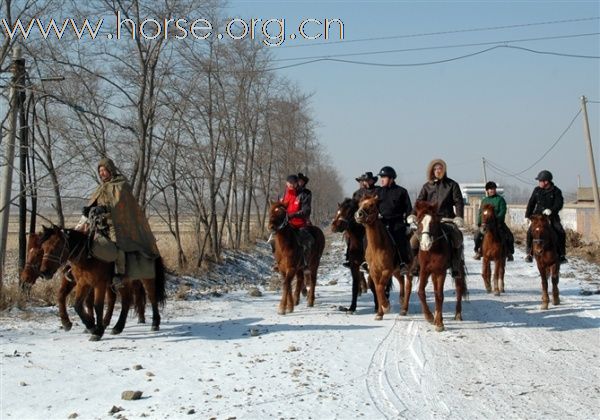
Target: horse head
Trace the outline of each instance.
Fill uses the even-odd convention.
[[[339,233],[347,230],[350,226],[353,217],[358,208],[358,204],[355,199],[347,198],[341,203],[338,203],[338,208],[335,216],[332,222],[331,227],[333,232]]]
[[[439,236],[439,231],[441,230],[440,223],[440,219],[437,213],[437,205],[429,203],[425,201],[417,201],[415,205],[418,227],[416,234],[419,239],[420,249],[423,251],[429,251],[434,243],[434,238]]]
[[[288,218],[286,206],[279,202],[272,202],[271,205],[268,227],[270,231],[275,232],[280,230],[288,224]]]
[[[30,233],[28,238],[27,247],[27,253],[25,265],[23,269],[19,274],[19,286],[22,292],[27,293],[31,290],[31,288],[35,283],[40,274],[40,266],[42,261],[43,253],[41,246],[41,236],[35,233]]]
[[[53,226],[49,228],[44,226],[42,235],[40,240],[40,244],[42,252],[41,263],[39,267],[39,273],[46,279],[50,279],[56,272],[67,260],[69,253],[69,246],[68,235],[64,230],[57,226]]]
[[[550,220],[548,216],[544,215],[532,215],[530,219],[532,223],[530,227],[533,240],[532,246],[534,255],[538,256],[542,254],[544,250],[553,244]]]
[[[481,214],[481,225],[480,230],[483,235],[491,228],[496,227],[497,221],[494,210],[494,206],[491,204],[486,204],[482,207]]]
[[[358,210],[355,212],[354,217],[357,222],[364,225],[369,225],[374,223],[379,217],[379,213],[378,204],[379,198],[375,195],[370,195],[366,194],[360,201],[358,206]]]

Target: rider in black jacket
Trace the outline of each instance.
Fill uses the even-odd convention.
[[[561,263],[566,262],[566,235],[560,220],[559,212],[562,208],[564,202],[561,190],[552,183],[553,176],[548,170],[542,170],[535,179],[539,181],[539,186],[534,189],[527,206],[525,216],[528,220],[533,215],[538,215],[542,214],[548,216],[552,227],[557,236],[557,242],[559,258]],[[531,229],[527,230],[527,253],[526,260],[532,263],[532,236]]]

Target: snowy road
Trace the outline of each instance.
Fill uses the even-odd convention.
[[[534,265],[523,262],[521,253],[507,267],[506,294],[498,297],[484,293],[479,263],[468,258],[470,300],[463,305],[463,322],[453,321],[454,299],[452,284],[448,277],[444,310],[446,332],[438,333],[423,319],[417,296],[413,294],[408,317],[398,317],[397,287],[393,292],[393,310],[380,321],[374,321],[371,294],[360,296],[358,312],[349,316],[336,308],[350,303],[349,273],[338,264],[343,254],[341,243],[336,241],[325,256],[320,274],[316,306],[308,309],[303,301],[294,313],[282,317],[275,314],[279,294],[265,291],[262,297],[250,297],[244,290],[199,301],[168,301],[160,333],[151,333],[147,325],[135,325],[133,316],[121,336],[106,335],[100,343],[88,342],[80,323],[67,333],[60,330],[55,308],[2,315],[0,320],[1,360],[1,392],[0,419],[66,418],[75,413],[81,418],[240,418],[350,419],[441,418],[570,418],[585,419],[600,418],[600,295],[580,295],[587,278],[600,279],[599,268],[575,260],[563,267],[561,282],[561,305],[540,311],[540,282]],[[124,390],[142,390],[142,399],[135,401],[120,400]],[[108,414],[113,406],[124,409],[116,414]]]

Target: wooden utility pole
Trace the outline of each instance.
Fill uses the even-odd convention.
[[[598,184],[594,159],[593,150],[590,131],[589,126],[587,110],[586,104],[587,100],[585,96],[581,96],[581,104],[583,115],[584,132],[586,137],[587,143],[588,159],[590,168],[590,172],[592,184],[592,189],[594,200],[596,212],[597,220],[600,224],[600,198],[598,188]]]
[[[10,84],[9,99],[9,113],[7,125],[6,135],[3,142],[6,146],[4,167],[2,173],[2,178],[0,182],[0,289],[3,284],[4,270],[11,199],[12,180],[16,133],[19,98],[19,94],[23,87],[24,77],[24,61],[21,57],[20,47],[17,44],[13,49],[13,59],[12,68],[13,76]]]
[[[482,157],[483,173],[484,179],[484,183],[486,183],[488,182],[487,177],[486,166],[486,162],[485,157]]]

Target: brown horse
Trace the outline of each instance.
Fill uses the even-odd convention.
[[[111,285],[113,270],[113,264],[103,262],[89,255],[89,235],[76,230],[55,227],[45,228],[41,240],[43,254],[40,272],[45,278],[49,278],[63,265],[68,261],[71,265],[71,270],[77,281],[76,295],[74,308],[86,327],[92,334],[90,341],[97,341],[102,337],[105,327],[102,316],[106,289]],[[165,297],[165,285],[164,268],[161,257],[155,260],[155,279],[142,279],[145,290],[152,306],[153,315],[152,330],[158,331],[160,323],[159,305],[164,305]],[[118,320],[111,333],[118,334],[123,330],[131,302],[131,287],[122,287],[120,291],[122,299],[122,309]],[[90,316],[83,311],[83,300],[91,288],[94,292],[94,310],[96,317]],[[128,278],[125,283],[132,283]]]
[[[25,267],[21,272],[19,278],[19,284],[22,292],[29,293],[37,278],[41,276],[40,269],[44,252],[41,248],[41,236],[35,233],[30,233],[28,240],[28,249]],[[62,326],[65,331],[69,331],[72,327],[72,323],[69,318],[66,306],[67,297],[76,286],[76,281],[70,280],[63,273],[61,277],[61,283],[57,295],[57,302]],[[138,316],[138,323],[145,323],[145,302],[146,304],[145,292],[141,283],[137,280],[132,283],[135,309]],[[106,290],[106,295],[107,309],[104,315],[103,323],[106,327],[110,324],[116,299],[116,294],[112,288],[108,287]],[[85,301],[85,309],[88,315],[93,316],[94,312],[93,308],[94,298],[93,294],[88,292]]]
[[[449,229],[437,214],[437,206],[424,201],[417,201],[415,206],[418,224],[417,233],[420,245],[418,256],[420,267],[418,294],[421,302],[424,316],[428,321],[434,323],[436,331],[443,331],[444,327],[442,314],[444,295],[444,286],[447,269],[451,267],[452,245],[449,239],[451,234]],[[462,297],[468,294],[464,267],[455,279],[456,295],[456,300],[455,320],[462,320]],[[425,290],[429,276],[431,276],[434,288],[435,300],[435,317],[431,312],[426,300]]]
[[[392,276],[398,279],[400,287],[399,299],[401,304],[400,315],[407,315],[412,285],[412,278],[409,273],[405,275],[401,272],[399,256],[390,236],[381,220],[379,219],[378,198],[374,196],[365,196],[360,202],[355,217],[356,221],[365,226],[367,245],[365,257],[369,268],[369,283],[373,282],[378,305],[376,320],[383,320],[383,314],[390,311],[390,303],[385,289],[390,283]]]
[[[289,225],[286,207],[278,201],[271,205],[268,228],[273,232],[275,244],[275,257],[279,271],[282,276],[282,296],[278,308],[278,314],[282,315],[293,312],[294,306],[298,304],[303,286],[307,287],[307,305],[311,308],[314,304],[317,272],[325,245],[325,238],[323,232],[317,226],[306,226],[307,231],[312,235],[314,242],[310,254],[307,259],[308,269],[303,270],[303,250],[298,241],[296,229]],[[296,287],[292,298],[292,280],[296,276]]]
[[[559,288],[558,289],[560,264],[559,260],[556,235],[552,228],[549,218],[544,215],[534,215],[530,217],[531,223],[530,227],[533,239],[532,250],[541,277],[542,285],[542,302],[541,309],[548,309],[549,300],[548,289],[548,277],[550,276],[552,280],[552,285],[553,305],[560,305]]]
[[[352,300],[349,308],[343,308],[347,311],[352,313],[356,311],[358,296],[367,289],[366,279],[360,269],[360,265],[365,259],[365,251],[364,246],[365,230],[363,226],[355,221],[354,215],[358,208],[358,201],[347,197],[342,203],[338,204],[338,208],[331,225],[332,231],[336,233],[343,232],[348,247],[347,254],[347,258],[350,264],[350,268],[352,279]]]
[[[504,278],[506,262],[508,254],[504,241],[501,235],[500,227],[494,211],[494,206],[491,204],[486,204],[482,207],[481,214],[481,233],[484,235],[481,247],[482,251],[482,275],[487,293],[491,293],[492,289],[491,284],[491,262],[494,261],[493,286],[494,295],[498,296],[505,292],[504,283]]]

